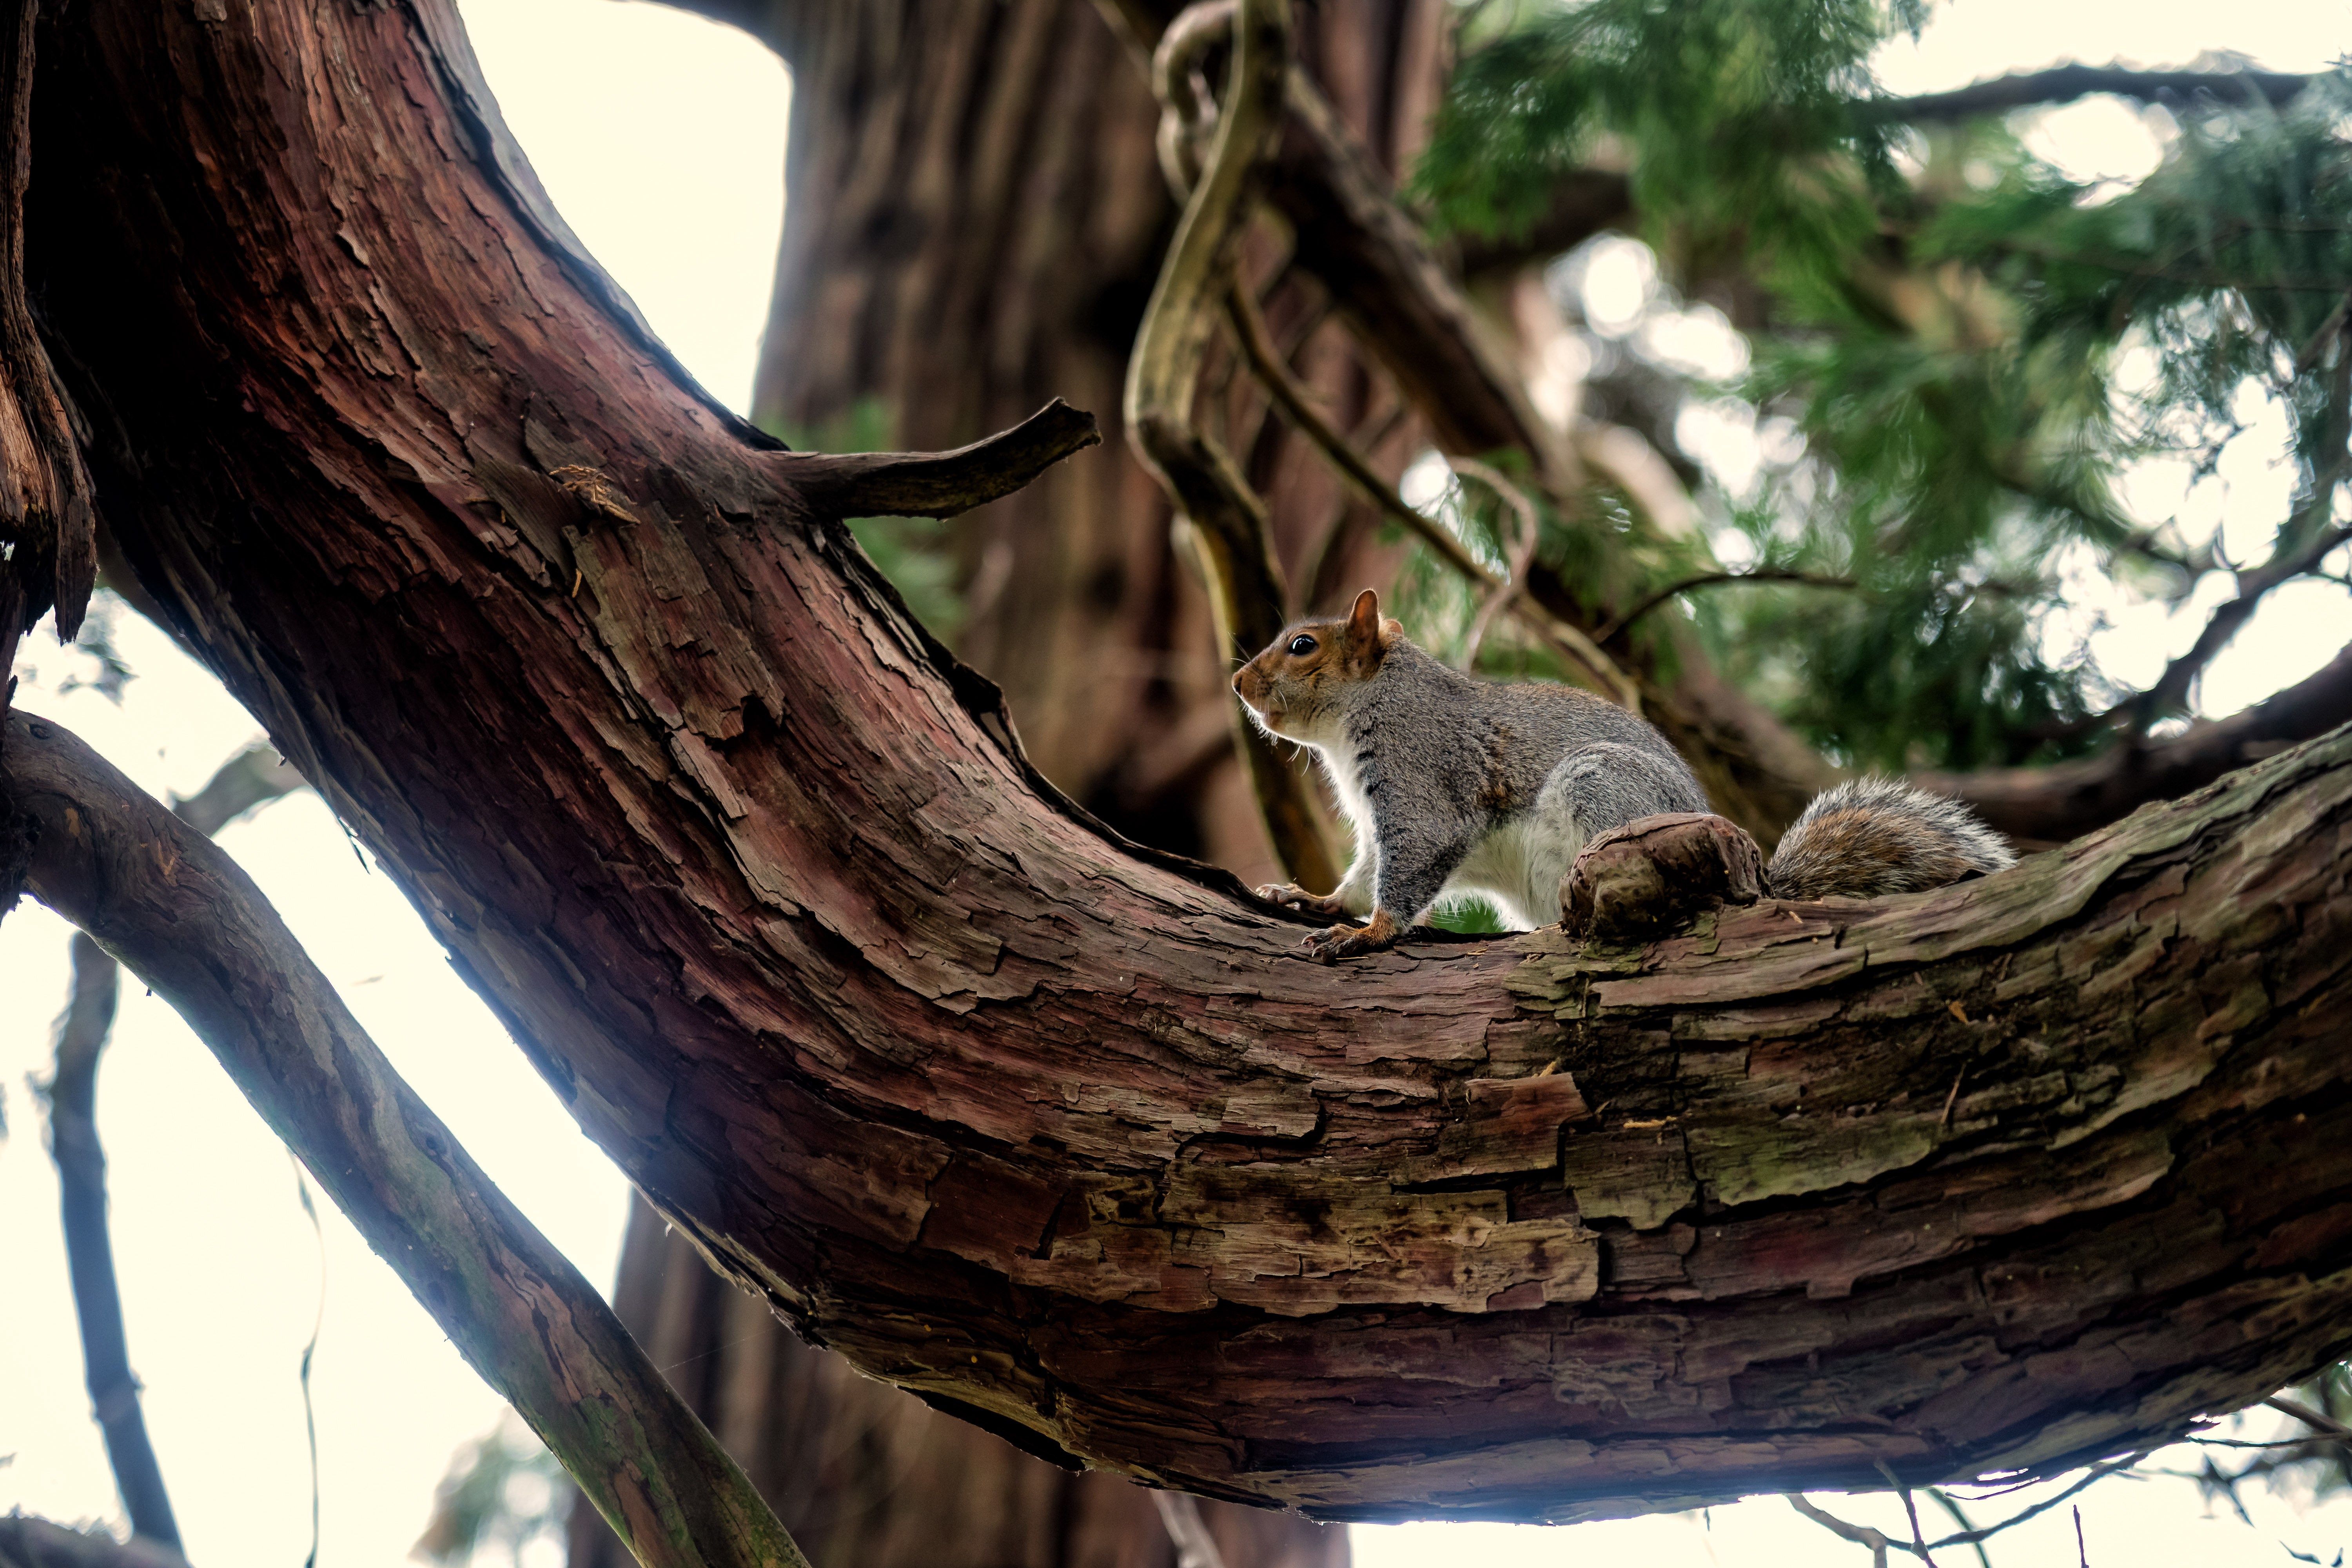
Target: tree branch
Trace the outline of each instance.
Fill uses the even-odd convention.
[[[2352,721],[2352,645],[2307,679],[2230,718],[2197,722],[2180,734],[2133,747],[2117,745],[2087,759],[2034,768],[1989,770],[1964,773],[1915,773],[1911,779],[1924,787],[1967,801],[1994,827],[2027,847],[2051,847],[2118,819],[2147,802],[2179,798],[2218,779],[2231,770]]]
[[[1033,784],[986,689],[911,626],[841,529],[679,386],[543,252],[437,96],[440,0],[375,11],[254,0],[225,28],[175,6],[94,5],[58,32],[61,87],[31,200],[68,203],[26,229],[47,327],[72,349],[75,402],[122,435],[91,448],[110,521],[142,582],[377,857],[589,1131],[697,1247],[852,1363],[1030,1447],[1194,1492],[1349,1517],[1569,1518],[1904,1475],[2049,1470],[2182,1430],[2203,1410],[2276,1391],[2345,1347],[2352,1262],[2352,946],[2343,941],[2352,735],[2324,740],[2000,876],[1880,904],[1755,905],[1646,946],[1580,947],[1559,935],[1426,942],[1333,970],[1297,960],[1293,922],[1120,848]],[[488,485],[573,464],[608,475],[635,521],[580,510],[483,505]],[[341,1140],[352,1091],[306,1073],[302,1113]],[[460,342],[427,374],[372,374],[365,354]],[[282,90],[284,60],[342,61]],[[257,984],[225,1018],[281,1005]]]
[[[2091,94],[2111,94],[2144,101],[2178,105],[2201,95],[2220,100],[2260,100],[2279,107],[2296,96],[2312,79],[2306,76],[2253,70],[2146,70],[2072,63],[2041,71],[2011,73],[1945,92],[1859,102],[1857,111],[1866,121],[1921,123],[1958,121],[2035,105],[2065,103]]]
[[[1102,440],[1095,417],[1056,398],[1017,426],[954,450],[940,453],[778,454],[774,458],[811,503],[841,517],[889,516],[953,517],[1023,489],[1053,465]]]
[[[173,816],[60,727],[17,710],[0,731],[0,797],[40,826],[28,889],[163,996],[211,1048],[250,1100],[442,1326],[471,1364],[524,1415],[646,1568],[807,1566],[754,1489],[644,1357],[593,1289],[501,1194],[378,1051],[251,882],[209,838]]]
[[[1243,290],[1233,291],[1226,303],[1246,358],[1278,406],[1356,491],[1384,516],[1405,528],[1492,603],[1500,603],[1514,581],[1493,574],[1450,529],[1404,503],[1392,486],[1386,483],[1322,414],[1276,351],[1255,305]],[[1571,668],[1581,670],[1597,690],[1639,712],[1641,691],[1607,654],[1581,632],[1518,593],[1507,603],[1509,611]]]
[[[1234,15],[1234,52],[1226,95],[1216,114],[1213,140],[1160,270],[1130,358],[1123,413],[1130,446],[1176,504],[1208,590],[1221,657],[1249,657],[1273,641],[1285,625],[1289,597],[1273,547],[1265,505],[1223,447],[1198,428],[1191,415],[1205,356],[1234,277],[1237,253],[1255,204],[1264,159],[1276,136],[1288,57],[1288,0],[1250,0]],[[1292,880],[1314,888],[1333,888],[1340,879],[1302,774],[1234,705],[1232,722],[1273,847]],[[1172,100],[1163,111],[1163,151],[1183,144],[1183,117]],[[1225,9],[1219,0],[1195,9],[1213,20]],[[1170,178],[1182,171],[1171,151]]]
[[[119,984],[118,964],[82,931],[71,941],[73,993],[58,1030],[52,1076],[47,1088],[52,1154],[59,1177],[63,1231],[90,1398],[133,1532],[179,1549],[180,1538],[157,1457],[147,1434],[128,1351],[110,1235],[103,1153],[95,1112],[97,1069],[115,1017]],[[196,795],[174,805],[177,816],[209,837],[236,817],[302,785],[301,778],[267,745],[249,748],[224,764]]]
[[[52,1076],[47,1087],[51,1153],[59,1179],[63,1232],[89,1394],[132,1532],[179,1551],[181,1542],[161,1468],[144,1424],[137,1381],[131,1371],[109,1231],[103,1152],[95,1121],[96,1068],[115,1016],[119,986],[117,966],[84,933],[77,933],[71,944],[73,992],[58,1032]]]
[[[1790,583],[1826,588],[1853,589],[1859,585],[1852,579],[1781,568],[1765,567],[1738,571],[1714,572],[1689,576],[1651,594],[1621,617],[1609,623],[1597,637],[1603,642],[1638,622],[1668,601],[1700,587],[1727,583],[1762,582]]]

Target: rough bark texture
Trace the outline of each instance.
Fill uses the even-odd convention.
[[[72,424],[33,321],[25,289],[26,192],[32,166],[30,125],[39,0],[8,0],[0,5],[0,679],[5,679],[21,635],[54,605],[60,636],[70,639],[79,626],[96,574],[95,514]]]
[[[1754,904],[1764,893],[1763,861],[1754,839],[1729,820],[1706,813],[1674,813],[1643,817],[1594,837],[1579,855],[1559,889],[1562,931],[1573,938],[1626,943],[1675,934],[1706,910]]]
[[[36,225],[33,266],[95,428],[99,494],[139,576],[387,867],[593,1135],[702,1248],[853,1362],[1037,1448],[1213,1495],[1300,1505],[1327,1517],[1587,1517],[1787,1488],[2057,1463],[2125,1446],[2275,1388],[2344,1347],[2352,1278],[2352,1111],[2341,1069],[2352,994],[2352,736],[2339,733],[1994,879],[1881,905],[1758,906],[1652,948],[1585,952],[1559,938],[1423,943],[1333,970],[1297,956],[1298,924],[1234,896],[1231,880],[1127,855],[1037,786],[979,679],[944,663],[793,479],[819,460],[769,452],[677,384],[531,205],[437,0],[362,12],[260,0],[225,15],[98,0],[44,39],[43,192],[104,193],[98,210]]]
[[[761,1300],[716,1274],[695,1247],[640,1199],[633,1203],[614,1307],[634,1334],[751,1476],[819,1568],[1176,1568],[1173,1545],[1149,1491],[1116,1478],[1055,1467],[856,1371],[844,1359],[801,1343]],[[1232,1568],[1346,1568],[1346,1531],[1270,1511],[1211,1501],[1201,1507]],[[593,1512],[581,1508],[572,1515],[568,1568],[624,1568],[629,1559]]]

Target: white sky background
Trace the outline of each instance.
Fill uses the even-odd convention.
[[[199,1565],[299,1564],[308,1547],[310,1489],[295,1369],[319,1299],[320,1260],[282,1150],[177,1018],[131,983],[101,1078],[100,1101],[133,1361],[147,1386],[146,1412],[193,1558]],[[772,56],[733,31],[656,5],[594,0],[469,0],[465,16],[508,118],[567,218],[708,387],[745,406],[776,248],[787,82]],[[601,1286],[614,1272],[625,1189],[447,964],[389,880],[367,869],[321,804],[305,793],[229,828],[222,840],[261,884],[386,1052],[506,1191]],[[0,1149],[0,1508],[120,1523],[120,1508],[86,1402],[40,1114],[26,1079],[47,1068],[51,1023],[66,994],[65,928],[29,902],[0,923],[0,1076],[11,1137]],[[501,1408],[386,1268],[324,1205],[327,1298],[315,1379],[323,1476],[324,1568],[389,1568],[404,1561],[454,1450],[493,1426]],[[1926,91],[2065,58],[2166,66],[2231,47],[2274,69],[2318,69],[2352,37],[2352,5],[2252,0],[2234,5],[2047,0],[1948,0],[1922,44],[1889,49],[1881,74],[1895,91]],[[1359,1530],[1364,1566],[1638,1562],[1662,1568],[1863,1561],[1772,1499],[1678,1516],[1547,1531],[1462,1525]],[[119,710],[93,691],[58,693],[89,662],[37,637],[26,643],[20,702],[68,724],[151,791],[191,793],[259,729],[201,671],[127,611],[117,641],[139,673]],[[2261,1531],[2208,1514],[2186,1483],[2108,1481],[2082,1500],[2092,1563],[2283,1563],[2279,1540],[2325,1560],[2352,1542],[2352,1510],[2261,1504]],[[2275,595],[2203,684],[2203,710],[2224,714],[2308,673],[2352,636],[2352,607],[2336,589]],[[2135,481],[2130,498],[2150,521],[2175,510],[2257,546],[2282,515],[2287,485],[2275,429],[2243,439],[2218,481],[2186,498],[2159,473]],[[2035,145],[2078,173],[2137,174],[2155,147],[2138,116],[2097,100],[2042,117]],[[2120,678],[2146,679],[2202,624],[2204,603],[2187,610],[2113,605],[2099,657]],[[2065,1510],[1994,1545],[2000,1564],[2074,1563],[2073,1527]],[[1900,1519],[1885,1499],[1831,1503],[1894,1532]]]

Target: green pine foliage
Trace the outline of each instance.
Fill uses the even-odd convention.
[[[2278,558],[2328,540],[2348,424],[2343,305],[2352,286],[2352,93],[2343,74],[2316,80],[2282,110],[2211,96],[2182,107],[2163,163],[2133,189],[2084,186],[2040,161],[1999,121],[1910,128],[1869,73],[1872,51],[1923,17],[1906,0],[1571,0],[1506,15],[1483,10],[1413,187],[1441,226],[1508,237],[1531,226],[1563,173],[1596,163],[1627,170],[1641,227],[1671,289],[1746,298],[1750,367],[1733,386],[1691,386],[1693,395],[1733,395],[1802,433],[1805,456],[1739,497],[1714,496],[1723,556],[1848,586],[1712,585],[1681,599],[1717,658],[1831,755],[1855,765],[1969,767],[2047,761],[2095,748],[2113,731],[2100,717],[2131,696],[2053,625],[2070,572],[2092,563],[2134,592],[2179,598],[2218,564],[2208,548],[2125,517],[2110,485],[2137,458],[2186,454],[2209,471],[2252,387],[2287,406],[2306,500],[2279,524]],[[1682,580],[1688,567],[1653,547],[1646,589]]]

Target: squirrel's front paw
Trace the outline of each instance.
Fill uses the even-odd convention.
[[[1280,906],[1327,916],[1339,916],[1347,912],[1337,899],[1314,895],[1294,883],[1261,885],[1253,890],[1260,900]]]
[[[1328,965],[1340,959],[1384,951],[1392,946],[1401,933],[1398,925],[1386,910],[1378,910],[1368,922],[1360,927],[1339,925],[1309,935],[1302,941],[1315,959]]]

